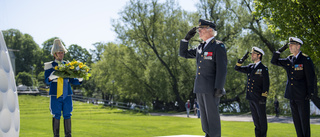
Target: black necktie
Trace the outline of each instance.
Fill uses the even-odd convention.
[[[293,57],[292,59],[292,63],[294,63],[296,59],[296,57]]]
[[[206,43],[205,41],[204,44],[203,42],[201,46],[202,52]]]

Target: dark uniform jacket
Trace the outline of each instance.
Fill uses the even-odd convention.
[[[279,60],[280,54],[275,52],[274,51],[271,63],[275,65],[282,66],[287,72],[287,81],[285,93],[285,98],[295,100],[304,100],[308,94],[311,95],[314,91],[314,84],[315,75],[314,66],[312,61],[311,58],[301,52],[299,54],[297,58],[293,64],[291,60],[294,56],[295,55],[291,55],[286,58],[280,58]]]
[[[188,42],[181,41],[180,44],[180,56],[186,58],[196,58],[197,64],[197,71],[194,86],[194,93],[214,93],[214,89],[223,89],[226,80],[227,68],[227,59],[226,50],[224,44],[220,41],[213,39],[212,39],[202,51],[200,54],[199,52],[201,49],[201,44],[196,48],[188,50]]]
[[[248,74],[247,75],[248,80],[247,81],[246,99],[251,100],[257,101],[261,101],[265,102],[268,94],[269,88],[270,83],[269,78],[268,68],[265,66],[260,62],[254,69],[254,65],[256,64],[250,64],[246,66],[240,66],[236,65],[234,69],[240,72]]]
[[[49,81],[49,77],[52,72],[55,71],[54,68],[56,66],[58,66],[58,63],[54,61],[49,62],[44,63],[45,65],[45,83],[48,85],[50,85],[49,95],[57,95],[57,80],[55,80]],[[70,83],[71,84],[75,85],[79,85],[82,83],[76,78],[64,78],[69,80],[67,81],[69,81],[67,87],[68,85],[68,95],[72,95],[73,93],[71,87]]]

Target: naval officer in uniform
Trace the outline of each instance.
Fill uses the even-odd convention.
[[[202,130],[206,133],[206,137],[221,137],[221,128],[219,112],[219,107],[220,97],[225,94],[224,85],[226,80],[227,68],[227,57],[226,50],[224,44],[220,41],[215,39],[216,34],[217,36],[216,26],[213,22],[201,19],[199,21],[199,26],[191,29],[187,34],[185,38],[181,40],[180,45],[180,56],[186,58],[196,58],[197,68],[196,76],[194,84],[194,93],[196,93],[197,98],[200,108]],[[193,49],[188,49],[189,40],[196,34],[198,28],[199,37],[205,42]]]
[[[65,54],[67,51],[63,45],[60,39],[55,39],[51,50],[51,54],[53,55],[55,60],[50,62],[46,62],[44,67],[45,71],[45,83],[50,86],[49,94],[50,96],[50,109],[51,113],[53,116],[52,125],[53,129],[54,137],[59,137],[60,119],[61,115],[61,111],[63,112],[64,122],[64,126],[65,136],[67,137],[71,137],[71,113],[73,109],[72,100],[72,91],[70,83],[71,84],[76,85],[80,85],[82,80],[84,80],[82,78],[76,79],[78,78],[59,78],[58,76],[54,75],[55,70],[54,67],[58,65],[60,63],[64,64],[66,63],[63,59]],[[59,85],[59,80],[62,80],[62,86]],[[59,86],[62,87],[60,89]]]
[[[262,64],[261,59],[262,61],[262,56],[264,55],[264,51],[261,49],[253,46],[251,54],[251,59],[254,63],[250,64],[246,66],[242,66],[243,62],[248,58],[248,53],[244,55],[242,59],[239,59],[235,67],[235,70],[247,74],[247,84],[246,99],[249,100],[250,108],[253,120],[255,127],[255,136],[258,137],[266,137],[267,135],[267,126],[266,105],[266,99],[268,94],[269,88],[270,83],[269,78],[268,68]]]
[[[271,62],[272,64],[283,67],[287,73],[287,81],[285,93],[284,97],[290,100],[290,104],[293,120],[295,126],[297,137],[310,137],[310,100],[314,92],[315,83],[314,82],[315,76],[315,72],[313,63],[310,57],[300,51],[303,41],[298,38],[294,37],[289,37],[289,48],[292,55],[290,55],[286,58],[280,58],[280,53],[284,51],[288,48],[288,44],[286,44],[277,51],[274,52]]]

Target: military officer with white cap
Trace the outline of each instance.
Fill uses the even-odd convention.
[[[51,113],[53,116],[53,120],[52,122],[54,137],[59,137],[59,131],[60,123],[61,111],[63,111],[65,135],[67,137],[71,137],[71,113],[73,109],[72,103],[72,99],[71,95],[73,94],[72,92],[71,85],[69,84],[79,85],[81,84],[82,78],[81,79],[73,78],[59,78],[58,76],[54,75],[55,70],[54,67],[58,65],[60,63],[64,64],[66,63],[63,59],[65,54],[67,51],[63,45],[60,39],[55,39],[51,50],[51,54],[54,56],[55,60],[53,61],[44,63],[45,75],[45,84],[50,85],[50,89],[49,93],[50,97],[50,109]],[[59,88],[59,80],[61,80],[62,84],[61,88]]]
[[[294,37],[290,37],[288,45],[287,43],[277,51],[274,52],[271,62],[272,64],[283,67],[287,72],[287,81],[285,93],[284,97],[290,100],[290,105],[292,113],[293,121],[295,126],[296,132],[298,137],[310,137],[310,101],[309,101],[312,96],[314,92],[314,86],[315,72],[313,63],[310,57],[300,51],[303,41],[298,38]],[[288,48],[289,43],[289,48],[292,54],[286,58],[280,58],[280,53],[284,51]]]
[[[190,30],[187,34],[185,38],[180,42],[180,56],[186,58],[196,58],[197,66],[197,71],[194,86],[194,93],[196,93],[198,103],[199,103],[201,118],[202,129],[206,133],[206,137],[221,137],[221,128],[219,112],[219,107],[220,97],[225,94],[224,85],[226,80],[227,68],[227,59],[226,50],[224,45],[221,41],[214,39],[217,34],[216,28],[214,23],[206,20],[200,19],[199,22],[199,27],[195,27]],[[197,28],[199,33],[199,36],[204,42],[196,48],[188,50],[188,45],[189,41],[196,33]]]
[[[269,80],[269,76],[268,69],[267,67],[263,65],[261,61],[264,54],[263,50],[257,47],[253,47],[252,50],[251,55],[251,59],[254,63],[250,64],[246,66],[242,66],[243,63],[248,57],[249,52],[246,53],[242,58],[243,59],[239,59],[235,67],[235,70],[247,74],[247,84],[246,99],[248,99],[249,100],[250,108],[253,120],[255,127],[255,133],[256,137],[266,137],[267,135],[267,127],[266,106],[266,100],[268,93],[270,84]]]

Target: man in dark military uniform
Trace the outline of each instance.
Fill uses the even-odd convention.
[[[290,105],[292,113],[293,121],[295,126],[296,132],[298,137],[310,137],[310,101],[309,101],[312,96],[314,92],[314,84],[315,75],[314,66],[312,61],[310,57],[300,51],[301,45],[304,43],[299,38],[291,37],[289,39],[290,42],[289,45],[290,52],[293,54],[285,58],[280,58],[280,53],[284,51],[288,48],[287,44],[282,47],[277,51],[273,52],[273,57],[271,63],[275,65],[282,66],[287,72],[287,83],[285,93],[285,98],[290,99]]]
[[[235,70],[240,71],[238,72],[246,73],[248,78],[247,83],[247,88],[246,99],[248,99],[249,100],[250,108],[253,120],[255,127],[255,133],[256,137],[266,137],[267,133],[267,127],[266,106],[266,100],[269,89],[270,82],[269,81],[269,77],[268,68],[261,63],[262,57],[264,55],[264,51],[262,49],[255,47],[252,48],[251,58],[254,63],[246,66],[242,66],[242,64],[248,57],[248,51],[243,58],[238,60],[238,62],[235,67]]]
[[[224,44],[214,38],[217,34],[216,30],[214,23],[206,20],[200,19],[199,22],[199,27],[195,27],[190,30],[186,36],[180,43],[180,56],[187,58],[196,58],[197,64],[197,71],[194,86],[194,93],[196,93],[197,98],[200,108],[202,128],[205,133],[206,133],[206,137],[221,137],[221,128],[219,112],[219,108],[220,97],[225,94],[224,86],[226,78],[227,70],[227,59],[226,50]],[[198,30],[199,36],[204,42],[196,48],[188,50],[188,42],[196,33],[197,28]]]

